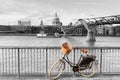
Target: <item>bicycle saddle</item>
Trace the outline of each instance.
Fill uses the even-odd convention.
[[[81,52],[86,53],[89,51],[86,49],[81,49]]]

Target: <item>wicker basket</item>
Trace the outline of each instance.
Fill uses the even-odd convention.
[[[63,43],[61,47],[61,49],[63,53],[63,54],[67,55],[71,52],[72,48],[72,46],[68,43]]]

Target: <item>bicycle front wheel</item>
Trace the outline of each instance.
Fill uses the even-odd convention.
[[[98,64],[96,60],[94,61],[92,61],[87,67],[81,66],[80,67],[79,71],[82,76],[85,77],[90,77],[94,75],[96,72],[97,74],[98,68]]]
[[[48,73],[48,76],[51,77],[49,78],[53,80],[56,79],[61,75],[65,68],[65,63],[63,59],[60,59],[56,61],[51,67]]]

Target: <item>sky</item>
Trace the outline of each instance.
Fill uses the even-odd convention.
[[[61,22],[65,25],[69,24],[71,22],[75,23],[78,19],[82,18],[97,17],[101,17],[115,15],[120,15],[120,0],[0,0],[0,25],[16,25],[18,20],[26,21],[29,20],[32,22],[32,25],[39,25],[41,20],[43,20],[44,24],[52,24],[52,20],[54,19],[55,13],[57,13],[59,17]]]

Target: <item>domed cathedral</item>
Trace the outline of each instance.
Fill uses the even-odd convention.
[[[58,16],[56,12],[55,16],[52,21],[52,25],[44,25],[44,24],[42,19],[40,23],[40,28],[39,33],[46,33],[47,35],[51,35],[50,36],[55,34],[56,33],[60,33],[61,32],[61,28],[62,24],[60,21],[59,17]],[[36,31],[37,31],[37,30],[36,29]]]
[[[60,22],[60,20],[56,12],[55,15],[55,16],[52,22],[52,25],[57,27],[61,27],[62,26],[62,22]]]

